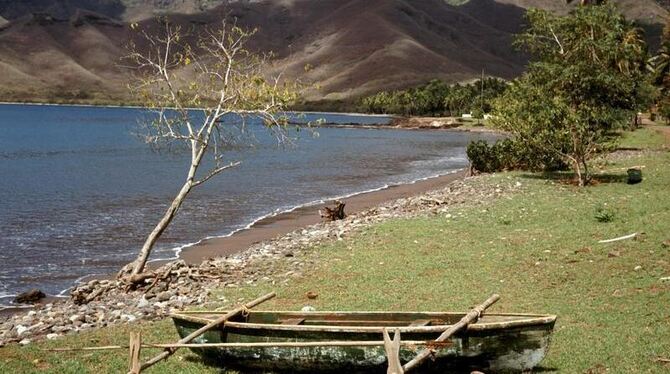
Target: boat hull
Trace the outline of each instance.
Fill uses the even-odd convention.
[[[517,326],[507,326],[503,324],[497,328],[470,329],[454,336],[436,351],[434,359],[426,361],[416,372],[459,373],[469,370],[479,370],[487,372],[520,372],[527,371],[537,366],[547,353],[555,318],[546,318],[540,323]],[[192,350],[204,358],[208,364],[250,372],[338,372],[359,373],[385,373],[388,366],[384,346],[347,346],[343,347],[321,346],[315,347],[300,347],[197,348]],[[315,326],[304,328],[281,325],[249,325],[234,322],[221,329],[209,331],[197,339],[194,343],[243,343],[351,341],[381,341],[381,332],[361,331],[341,325],[321,331]],[[173,316],[178,333],[183,337],[203,326],[204,322]],[[429,341],[437,338],[440,332],[402,332],[402,341]],[[401,362],[406,363],[422,350],[425,346],[402,345],[400,352]],[[398,326],[388,326],[392,329]]]

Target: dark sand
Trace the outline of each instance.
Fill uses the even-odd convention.
[[[240,231],[228,237],[209,239],[183,250],[180,257],[188,263],[199,263],[206,259],[224,256],[245,250],[252,245],[264,241],[269,240],[307,226],[323,221],[318,212],[326,204],[319,204],[297,209],[291,212],[281,214],[261,220],[248,229]],[[419,181],[412,184],[397,185],[382,190],[359,194],[342,200],[346,204],[345,213],[350,214],[371,208],[385,202],[416,195],[443,187],[449,183],[462,178],[467,174],[464,170],[455,173]]]

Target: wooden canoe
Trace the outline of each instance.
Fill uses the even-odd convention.
[[[431,347],[431,342],[450,325],[461,319],[465,313],[385,312],[314,312],[250,311],[247,315],[234,318],[220,328],[208,331],[192,343],[219,345],[193,348],[208,364],[247,372],[315,372],[386,373],[386,356],[382,342],[384,327],[400,331],[403,344],[400,350],[401,363],[405,363],[426,347],[437,348],[434,360],[427,360],[416,372],[462,373],[466,370],[479,370],[487,372],[521,372],[530,370],[539,364],[547,352],[556,317],[551,315],[484,313],[479,320],[438,347]],[[180,336],[186,336],[226,312],[194,312],[183,312],[171,315]],[[234,348],[220,343],[236,343]]]

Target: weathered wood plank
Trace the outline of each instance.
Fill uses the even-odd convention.
[[[305,320],[305,318],[288,318],[290,319],[286,319],[280,320],[281,323],[285,325],[298,325],[302,324]]]

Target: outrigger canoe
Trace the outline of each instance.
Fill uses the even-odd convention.
[[[315,372],[386,373],[387,359],[382,341],[385,329],[400,332],[402,343],[399,354],[401,363],[406,363],[427,347],[434,350],[434,359],[425,361],[415,372],[459,373],[477,370],[487,372],[524,372],[535,368],[546,355],[556,319],[553,315],[485,313],[476,321],[444,342],[431,347],[431,343],[447,328],[461,319],[466,313],[390,312],[317,312],[247,311],[228,320],[224,324],[197,337],[193,342],[204,346],[190,349],[202,356],[207,364],[238,370],[244,372]],[[227,312],[200,311],[171,314],[179,334],[182,338],[222,316]]]

